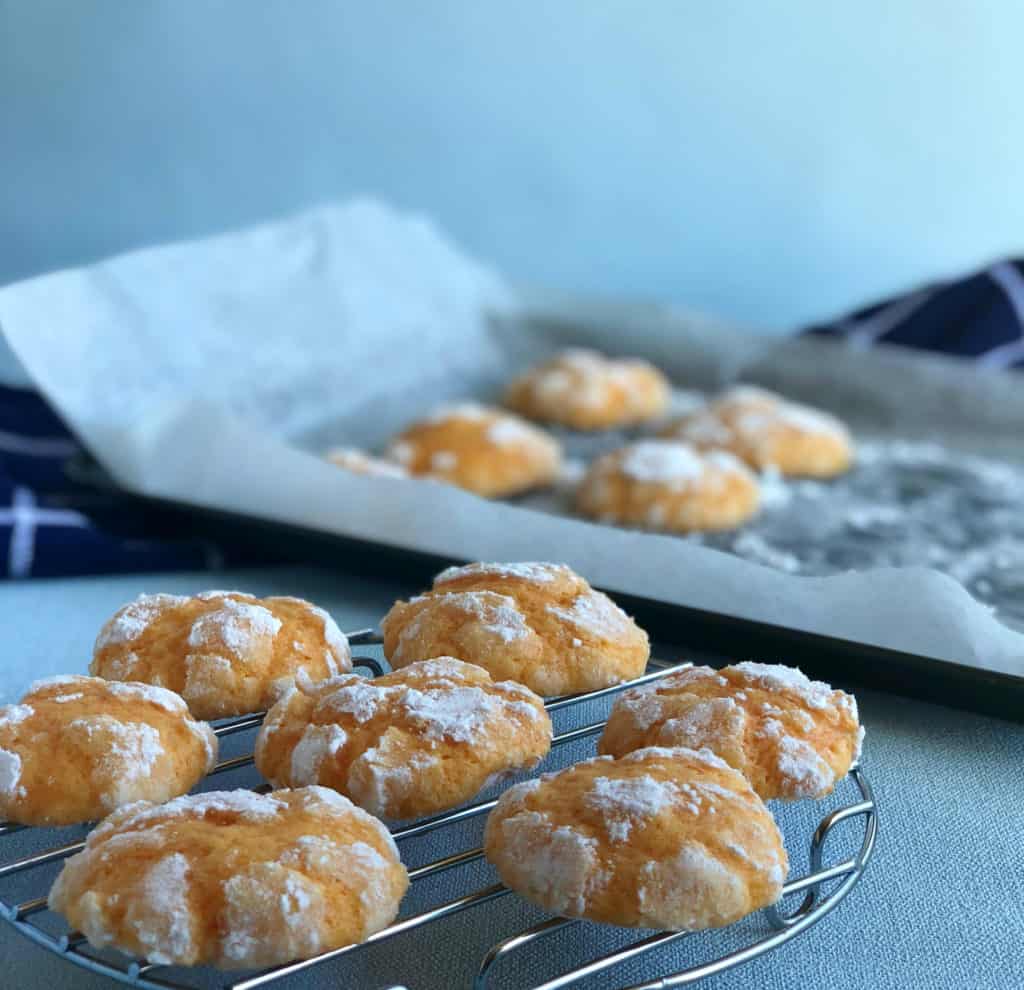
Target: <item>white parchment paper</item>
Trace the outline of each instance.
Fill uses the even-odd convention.
[[[479,498],[440,483],[357,477],[324,463],[317,453],[326,443],[378,444],[401,425],[445,399],[493,396],[512,371],[569,340],[651,357],[688,385],[709,388],[756,362],[772,362],[765,341],[665,310],[597,308],[591,313],[512,290],[499,276],[461,254],[431,224],[367,200],[320,209],[251,230],[131,253],[85,269],[56,273],[0,289],[0,328],[27,371],[119,483],[132,490],[461,559],[559,559],[604,588],[994,670],[1024,674],[1024,637],[999,623],[953,579],[921,567],[812,578],[781,573],[672,537],[625,531]]]

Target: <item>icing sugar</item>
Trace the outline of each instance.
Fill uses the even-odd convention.
[[[454,469],[458,463],[458,458],[455,452],[447,450],[438,450],[433,453],[430,458],[430,469],[440,471],[449,471]]]
[[[369,456],[364,452],[355,448],[344,448],[338,447],[327,452],[326,457],[332,464],[347,470],[373,477],[407,478],[408,474],[404,468],[399,465],[382,459]]]
[[[705,909],[711,899],[726,904],[740,904],[744,901],[743,881],[703,846],[693,842],[684,844],[678,854],[669,861],[655,861],[647,863],[643,871],[646,880],[637,891],[640,910],[654,916],[670,915],[682,919],[681,930],[695,929],[703,927],[697,912]]]
[[[188,645],[199,648],[218,648],[221,644],[239,659],[244,659],[247,653],[255,649],[260,641],[268,638],[272,640],[283,625],[268,609],[260,605],[225,598],[220,607],[199,617],[193,625],[188,638]]]
[[[512,597],[488,591],[467,591],[465,592],[450,592],[437,596],[436,600],[444,604],[453,606],[479,620],[483,630],[496,636],[506,643],[529,636],[532,630],[519,610],[516,601]]]
[[[136,682],[103,681],[103,690],[118,698],[134,701],[144,701],[155,705],[173,714],[183,714],[188,712],[187,706],[180,696],[167,689],[153,685]]]
[[[488,439],[499,445],[513,445],[526,442],[531,442],[538,438],[538,431],[525,423],[511,417],[504,417],[490,424],[487,430]]]
[[[25,704],[17,704],[0,707],[0,726],[17,724],[31,717],[34,713],[34,709],[30,706]]]
[[[670,719],[659,730],[658,738],[659,742],[698,750],[705,746],[716,750],[742,741],[746,719],[746,712],[732,698],[711,698],[699,702],[678,716]]]
[[[627,841],[634,825],[642,826],[672,805],[679,795],[679,788],[672,782],[660,781],[649,775],[619,779],[605,777],[595,778],[591,789],[584,798],[586,804],[601,814],[610,839],[616,842]]]
[[[779,742],[779,768],[782,776],[792,781],[796,786],[796,792],[810,797],[820,795],[829,789],[835,782],[835,772],[807,742],[786,735]]]
[[[675,428],[675,435],[701,445],[728,445],[733,439],[733,433],[728,424],[724,423],[717,415],[707,411],[700,411],[690,415]]]
[[[157,594],[143,594],[117,612],[101,631],[95,643],[95,650],[99,651],[108,646],[132,642],[138,639],[155,619],[167,609],[181,604],[189,600],[183,596],[159,593]]]
[[[335,688],[321,698],[318,708],[326,708],[332,712],[350,714],[361,724],[371,720],[378,712],[386,698],[402,690],[400,687],[387,687],[374,685],[367,680],[356,675],[352,675],[351,679],[347,679],[340,687]]]
[[[833,706],[833,690],[830,685],[819,681],[812,681],[799,669],[776,664],[768,664],[746,661],[732,665],[732,669],[757,686],[769,690],[788,691],[797,695],[810,707],[819,710]]]
[[[426,422],[435,424],[442,423],[452,419],[459,419],[478,420],[490,417],[495,414],[494,410],[475,402],[469,401],[442,405],[431,412],[426,418]]]
[[[641,482],[687,484],[700,479],[705,471],[705,462],[693,448],[681,443],[651,440],[639,442],[626,448],[620,463],[622,474]]]
[[[14,796],[19,786],[22,762],[20,754],[4,749],[0,749],[0,793],[10,797]]]
[[[182,819],[198,819],[212,814],[235,815],[246,821],[258,822],[270,819],[287,809],[287,805],[277,798],[247,790],[240,789],[232,791],[216,791],[178,797],[163,804],[153,804],[147,801],[140,801],[121,809],[121,814],[108,818],[90,833],[90,839],[99,839],[111,831]]]
[[[58,675],[50,677],[36,680],[31,683],[27,693],[30,695],[50,687],[59,686],[77,686],[94,681],[99,679],[89,677],[82,675]]]
[[[592,590],[578,596],[569,608],[552,605],[545,606],[547,611],[570,623],[580,630],[598,638],[611,639],[629,630],[632,624],[627,614],[602,593]]]
[[[470,742],[477,738],[484,728],[511,706],[524,707],[524,702],[511,702],[492,696],[479,687],[457,687],[450,689],[429,689],[422,691],[412,688],[407,688],[400,700],[409,717],[420,725],[426,737],[434,739],[446,738],[459,742]]]
[[[502,578],[510,578],[545,583],[554,581],[562,577],[572,576],[570,569],[564,565],[544,562],[486,563],[481,562],[447,568],[435,577],[434,586],[472,576],[492,576]]]
[[[310,724],[306,728],[291,754],[291,786],[300,786],[316,783],[322,762],[329,756],[333,756],[347,741],[347,735],[341,727],[333,724],[324,725]]]
[[[150,867],[140,885],[141,900],[131,901],[124,920],[133,928],[140,943],[146,948],[145,957],[152,963],[166,965],[179,961],[186,962],[197,952],[192,935],[192,918],[189,900],[189,862],[181,852],[167,856]]]
[[[415,453],[411,445],[406,442],[397,442],[390,445],[388,449],[388,455],[402,464],[408,464],[414,460]]]
[[[325,660],[329,672],[332,676],[337,674],[340,668],[350,669],[351,651],[347,638],[341,631],[334,620],[324,609],[307,602],[302,602],[323,624],[323,632],[327,648]]]
[[[708,767],[733,772],[727,763],[709,749],[704,747],[697,749],[682,747],[649,746],[632,752],[620,758],[620,761],[631,762],[640,762],[650,758],[664,758],[675,760],[684,757],[699,762]]]
[[[542,895],[554,913],[580,913],[585,910],[588,897],[609,879],[600,869],[597,854],[597,840],[582,833],[571,826],[553,827],[547,816],[537,812],[524,811],[504,820],[501,826],[505,846],[503,855],[524,877],[529,888]]]

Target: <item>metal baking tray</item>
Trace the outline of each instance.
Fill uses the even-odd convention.
[[[5,851],[20,847],[14,859],[0,854],[0,914],[23,935],[72,964],[146,990],[206,990],[255,990],[328,965],[332,987],[393,987],[394,962],[406,954],[437,953],[447,919],[458,916],[460,942],[473,941],[481,947],[478,954],[454,953],[444,977],[446,987],[471,986],[476,990],[510,987],[546,990],[592,984],[599,977],[614,980],[616,968],[643,957],[657,977],[631,986],[631,990],[651,990],[692,984],[769,952],[818,923],[849,894],[871,860],[878,829],[878,810],[864,770],[857,765],[824,803],[801,802],[805,812],[784,826],[792,866],[806,861],[806,871],[788,880],[780,903],[724,929],[699,933],[616,930],[622,937],[613,949],[590,955],[580,930],[610,927],[547,915],[531,908],[526,925],[518,915],[504,921],[508,929],[496,930],[492,909],[510,890],[479,870],[483,855],[478,845],[484,817],[497,801],[481,799],[459,809],[391,829],[410,870],[411,886],[399,919],[363,943],[325,952],[313,958],[253,972],[233,973],[155,965],[108,950],[96,950],[45,907],[48,887],[59,864],[82,848],[87,826],[58,830],[0,824],[0,843]],[[653,659],[642,678],[588,694],[548,699],[545,707],[560,724],[545,769],[576,742],[596,737],[604,726],[604,714],[589,722],[588,713],[628,687],[657,680],[679,665]],[[221,761],[200,789],[249,786],[266,791],[252,765],[251,747],[263,714],[220,721],[214,728],[225,750],[240,744],[242,751]],[[356,668],[377,677],[386,666],[365,648],[381,643],[375,631],[350,632]],[[443,875],[453,880],[447,895],[440,900],[429,890],[431,879]],[[846,855],[827,862],[824,843],[836,832]],[[414,839],[426,839],[427,861],[417,864]],[[364,957],[379,945],[384,953],[367,968]],[[438,859],[428,854],[442,842],[449,851]],[[527,978],[524,966],[531,955],[529,974],[545,969],[541,979]],[[423,988],[405,975],[410,990]],[[796,832],[802,848],[792,841]]]

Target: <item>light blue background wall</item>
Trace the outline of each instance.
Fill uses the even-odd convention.
[[[729,2],[386,2],[111,0],[0,0],[0,282],[132,247],[239,225],[328,198],[367,191],[435,215],[465,246],[517,276],[568,288],[673,300],[771,329],[826,314],[895,288],[1024,248],[1024,124],[1022,120],[1024,3],[956,0]]]

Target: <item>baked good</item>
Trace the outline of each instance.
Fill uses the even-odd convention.
[[[143,595],[122,608],[104,625],[96,640],[90,672],[107,679],[140,681],[169,688],[182,696],[195,716],[213,719],[258,711],[270,706],[285,687],[301,674],[314,682],[351,669],[351,653],[346,639],[328,614],[305,600],[288,597],[257,598],[241,592],[210,591],[191,596],[161,594]]]
[[[786,666],[744,662],[717,670],[704,666],[684,668],[646,685],[626,691],[616,700],[599,744],[599,752],[616,756],[649,746],[709,748],[747,778],[762,799],[821,798],[829,793],[858,757],[863,734],[855,698],[824,683],[809,680],[800,670]]]
[[[353,473],[369,476],[397,478],[405,478],[409,477],[408,473],[400,464],[370,455],[363,451],[356,448],[346,447],[339,447],[329,450],[325,456],[329,462]]]
[[[712,451],[701,454],[685,443],[662,440],[643,440],[598,458],[591,466],[576,491],[576,507],[582,513],[600,520],[677,532],[725,530],[735,528],[753,516],[759,507],[759,483],[748,468],[727,451]]]
[[[141,683],[116,683],[93,677],[60,676],[34,682],[19,704],[0,707],[0,819],[31,825],[59,826],[100,819],[119,806],[138,800],[163,801],[189,791],[215,765],[218,749],[216,736],[207,724],[194,720],[181,698],[168,690]]]
[[[434,580],[432,589],[407,601],[397,601],[381,622],[385,654],[393,667],[400,668],[418,660],[447,655],[456,656],[487,669],[496,680],[514,680],[545,696],[589,692],[642,675],[649,657],[648,637],[623,610],[566,566],[547,563],[478,563],[444,570]]]
[[[390,443],[387,454],[414,476],[424,476],[451,483],[485,497],[510,496],[552,483],[557,476],[562,453],[557,442],[542,430],[509,413],[474,403],[462,403],[439,408],[430,416],[411,425]]]
[[[209,964],[227,969],[270,966],[361,941],[392,922],[409,881],[393,840],[382,824],[334,791],[313,787],[260,795],[244,790],[208,793],[180,798],[159,806],[142,801],[115,812],[88,835],[84,851],[68,859],[50,892],[49,905],[98,948],[111,946],[158,964],[189,965]]]
[[[599,430],[636,425],[658,417],[668,409],[670,397],[669,383],[663,374],[647,361],[636,359],[614,359],[588,349],[570,349],[560,353],[515,379],[506,390],[505,404],[528,418],[562,425],[578,430]]]
[[[773,817],[744,778],[707,750],[647,748],[617,760],[601,756],[518,785],[505,792],[487,820],[484,853],[497,868],[503,882],[525,898],[554,913],[630,927],[687,930],[724,926],[779,899],[788,867],[786,851]]]
[[[853,443],[847,428],[835,417],[810,407],[792,402],[765,390],[749,386],[737,386],[726,391],[705,408],[683,416],[666,427],[662,436],[688,443],[702,450],[717,449],[728,450],[756,469],[774,468],[784,475],[829,478],[847,471],[853,461]]]
[[[484,669],[450,657],[421,661],[373,680],[346,674],[319,684],[301,684],[289,691],[269,712],[256,742],[256,768],[275,786],[325,785],[343,793],[371,813],[391,820],[418,817],[460,805],[502,776],[535,766],[549,751],[552,726],[541,699],[521,685],[510,681],[494,682]]]

